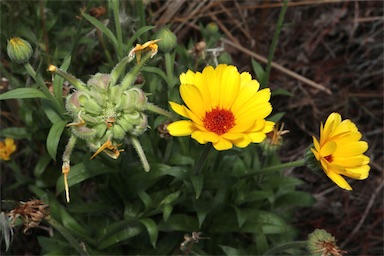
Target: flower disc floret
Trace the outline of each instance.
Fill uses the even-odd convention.
[[[174,122],[167,127],[171,135],[176,136],[190,136],[202,144],[211,142],[216,150],[226,150],[236,146],[242,148],[246,147],[251,143],[261,143],[266,137],[266,133],[271,132],[275,123],[264,120],[272,112],[272,107],[269,102],[270,98],[270,88],[259,90],[259,83],[253,79],[248,72],[239,73],[235,66],[221,64],[215,68],[211,66],[206,67],[201,73],[189,71],[180,75],[180,93],[185,105],[181,105],[170,101],[170,105],[175,112],[188,119]]]
[[[318,140],[313,136],[314,148],[310,149],[328,177],[340,187],[347,190],[353,190],[347,182],[341,175],[355,179],[362,180],[368,177],[370,166],[368,165],[370,161],[369,157],[364,155],[368,148],[368,144],[364,141],[360,141],[362,135],[358,130],[355,124],[348,119],[342,121],[340,114],[336,113],[331,113],[327,119],[324,126],[321,123],[320,130],[320,139]]]

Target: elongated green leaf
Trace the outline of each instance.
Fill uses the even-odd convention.
[[[201,195],[204,183],[204,178],[203,174],[196,175],[194,174],[190,174],[191,182],[195,191],[196,197],[197,200],[200,196]]]
[[[55,75],[54,77],[53,84],[53,88],[54,96],[59,103],[64,109],[63,94],[63,88],[64,78],[58,75]],[[69,55],[67,56],[66,56],[60,68],[61,69],[65,71],[67,70],[70,64],[71,60],[71,56]]]
[[[166,222],[165,221],[161,221],[158,226],[159,230],[167,232],[172,231],[177,231],[192,232],[198,230],[198,223],[197,219],[188,215],[184,214],[172,214]]]
[[[253,71],[255,72],[257,79],[260,83],[263,81],[264,81],[266,75],[265,71],[259,63],[253,59],[251,59],[252,67],[253,67]],[[266,86],[267,85],[261,84],[261,86],[262,88]]]
[[[46,144],[49,155],[51,156],[53,160],[56,160],[57,149],[60,139],[62,133],[64,129],[67,122],[68,121],[63,120],[63,121],[58,122],[53,125],[50,130],[47,139]]]
[[[151,243],[154,248],[156,248],[156,244],[158,236],[158,229],[157,225],[153,220],[149,218],[144,218],[146,219],[141,219],[139,220],[146,228],[148,232]]]
[[[136,224],[125,225],[123,229],[112,234],[111,234],[104,236],[106,239],[99,242],[98,245],[98,249],[104,249],[108,247],[110,247],[120,242],[125,241],[140,234],[143,230],[143,226],[138,223],[134,223]]]
[[[146,72],[148,72],[156,74],[163,78],[164,81],[167,81],[167,77],[164,71],[159,68],[155,67],[144,66],[142,70]]]
[[[4,93],[0,95],[0,100],[14,99],[33,98],[39,98],[48,99],[46,95],[41,91],[35,88],[18,88],[11,90]]]
[[[244,255],[247,253],[244,253],[241,249],[237,249],[232,247],[221,245],[219,245],[222,250],[224,251],[225,255],[231,256],[240,255]]]
[[[89,15],[83,12],[82,11],[82,16],[85,18],[97,28],[101,30],[111,41],[115,48],[116,50],[118,46],[117,38],[116,40],[116,38],[112,31],[103,24],[103,23]]]
[[[7,128],[1,129],[1,135],[4,137],[10,137],[16,139],[30,139],[32,135],[31,136],[31,132],[27,131],[28,130],[24,127],[11,127]]]
[[[290,207],[299,206],[303,207],[310,206],[315,202],[315,200],[312,195],[308,193],[300,191],[291,191],[293,192],[286,193],[277,198],[274,204],[276,208],[277,207]]]
[[[118,172],[119,170],[112,168],[109,167],[104,164],[96,159],[91,160],[94,161],[95,165],[94,166],[91,170],[85,167],[84,163],[80,163],[74,166],[72,166],[70,171],[68,175],[68,183],[69,187],[70,187],[83,181],[92,177],[94,177],[103,174],[109,173]],[[60,177],[57,182],[56,185],[56,193],[60,193],[64,191],[63,177]]]
[[[50,156],[46,155],[44,155],[40,157],[39,160],[34,169],[34,176],[38,178],[39,177],[43,174],[46,168],[51,161],[52,160]]]
[[[42,101],[42,103],[41,105],[43,109],[49,120],[50,120],[52,124],[57,124],[55,123],[60,122],[64,119],[52,108],[52,105],[47,101]]]

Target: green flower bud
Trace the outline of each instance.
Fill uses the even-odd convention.
[[[212,22],[211,22],[206,26],[206,30],[209,35],[217,34],[219,30],[219,29],[216,23]]]
[[[311,150],[312,147],[313,149],[313,144],[310,146],[309,146],[305,153],[305,163],[308,168],[312,171],[314,172],[318,172],[322,170],[321,164],[316,158]]]
[[[89,128],[85,126],[72,126],[72,133],[76,135],[78,137],[82,139],[89,139],[95,137],[96,133],[96,130],[94,129]]]
[[[7,51],[9,58],[13,61],[17,62],[18,64],[22,64],[28,62],[31,56],[32,56],[33,50],[29,42],[18,37],[15,37],[8,40]]]
[[[109,74],[106,74],[98,73],[93,76],[87,81],[87,85],[95,88],[103,92],[106,92],[108,89],[109,84],[111,77]]]
[[[161,40],[157,43],[159,47],[160,50],[166,53],[171,51],[176,47],[177,43],[177,38],[175,34],[167,28],[163,28],[157,32],[155,38],[160,38]]]
[[[229,65],[233,63],[232,60],[231,55],[225,52],[221,53],[218,57],[218,62],[222,64],[229,64]]]

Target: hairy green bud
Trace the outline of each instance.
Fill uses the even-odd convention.
[[[19,64],[23,64],[29,61],[33,53],[33,50],[29,42],[18,37],[15,37],[8,40],[7,49],[7,53],[9,57],[11,60],[16,62]]]
[[[176,47],[177,43],[177,38],[175,34],[169,29],[167,28],[163,28],[157,32],[156,37],[162,39],[157,43],[158,45],[160,50],[166,53],[171,51]]]

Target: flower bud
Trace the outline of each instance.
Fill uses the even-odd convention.
[[[207,33],[208,31],[208,35],[212,35],[217,34],[218,31],[219,33],[219,27],[215,24],[217,23],[211,22],[206,26]]]
[[[111,78],[109,74],[107,74],[97,73],[88,80],[87,83],[88,86],[91,86],[103,92],[106,92],[108,89],[109,83]]]
[[[158,45],[160,50],[166,53],[169,52],[175,48],[177,44],[177,38],[175,34],[167,28],[164,28],[157,32],[157,33],[155,37],[162,39],[157,43]]]
[[[28,62],[31,56],[32,56],[33,50],[29,42],[18,37],[15,37],[8,40],[7,51],[9,58],[13,61],[17,62],[18,64],[22,64]]]

